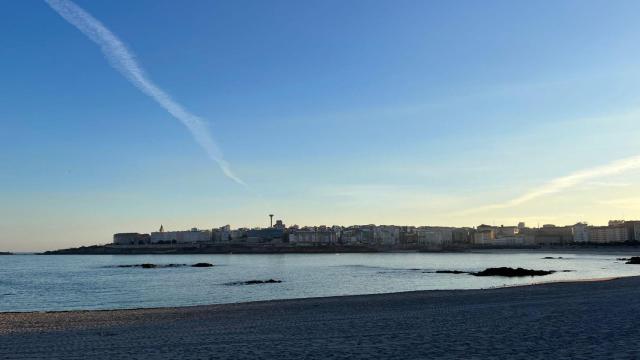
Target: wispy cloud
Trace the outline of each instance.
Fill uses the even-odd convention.
[[[145,73],[143,69],[138,63],[131,51],[129,51],[122,41],[99,21],[86,11],[71,1],[65,0],[45,0],[45,2],[61,16],[99,46],[111,65],[116,69],[142,92],[149,96],[181,123],[188,129],[198,144],[204,148],[210,158],[215,161],[226,176],[242,186],[246,184],[232,170],[229,164],[224,158],[222,153],[217,144],[211,135],[204,120],[186,110],[183,106],[172,99],[169,94],[155,84]]]
[[[498,209],[513,207],[545,196],[574,188],[596,179],[619,174],[638,169],[640,169],[640,155],[617,160],[604,165],[578,171],[568,175],[554,179],[517,197],[505,202],[483,206],[463,211],[463,213],[475,213]]]

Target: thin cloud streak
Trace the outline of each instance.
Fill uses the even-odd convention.
[[[475,213],[497,209],[510,208],[539,198],[548,195],[556,193],[573,188],[594,179],[619,174],[633,170],[640,169],[640,155],[617,160],[604,165],[576,172],[569,175],[554,179],[550,181],[538,188],[532,190],[520,196],[503,203],[489,205],[463,211],[462,214]]]
[[[242,185],[247,186],[231,169],[230,164],[225,160],[221,151],[210,133],[204,120],[186,110],[183,106],[172,99],[169,94],[156,85],[146,74],[133,55],[116,35],[115,35],[98,20],[70,0],[44,0],[47,4],[69,23],[73,25],[92,41],[99,45],[103,53],[111,65],[116,69],[142,92],[152,98],[163,108],[184,125],[189,130],[196,141],[218,165],[225,176]]]

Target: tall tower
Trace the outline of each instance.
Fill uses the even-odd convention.
[[[269,214],[270,220],[270,227],[273,227],[273,220],[274,214]]]

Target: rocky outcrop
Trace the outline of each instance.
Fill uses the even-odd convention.
[[[626,264],[640,264],[640,257],[630,257],[632,258],[624,259],[625,261],[626,259]]]
[[[437,270],[433,273],[446,274],[469,274],[469,272],[457,270]]]
[[[111,266],[109,267],[124,268],[143,268],[148,269],[162,267],[174,267],[185,266],[181,264],[176,264],[158,265],[149,263],[145,263],[143,264],[133,264],[119,265]]]
[[[282,280],[269,279],[267,280],[254,280],[235,282],[231,282],[224,285],[248,285],[265,284],[282,283]]]
[[[188,267],[186,266],[195,267],[212,267],[215,265],[208,263],[197,263],[192,265],[184,264],[160,264],[144,263],[142,264],[129,264],[109,266],[107,267],[126,268],[142,268],[146,269],[161,268],[167,268]]]
[[[551,274],[556,271],[534,270],[521,268],[499,267],[497,268],[488,268],[482,271],[470,274],[477,276],[494,276],[513,277],[536,276],[543,276]]]
[[[215,265],[208,263],[198,263],[191,265],[191,267],[212,267]]]
[[[556,271],[534,270],[521,268],[499,267],[497,268],[488,268],[482,271],[477,272],[473,272],[457,270],[443,270],[429,271],[424,273],[451,274],[468,274],[476,276],[497,276],[512,277],[535,276],[542,276],[551,274]],[[563,272],[573,271],[571,270],[563,270]]]

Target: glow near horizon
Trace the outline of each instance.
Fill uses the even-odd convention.
[[[225,160],[221,150],[211,135],[204,120],[199,117],[188,112],[183,106],[172,99],[169,94],[155,84],[146,74],[133,55],[116,35],[115,35],[98,20],[70,0],[44,0],[49,6],[68,22],[74,26],[92,41],[99,45],[108,62],[142,92],[153,99],[168,112],[188,129],[196,141],[206,152],[210,158],[216,162],[225,176],[241,185],[246,186],[246,183],[233,172],[229,163]]]

